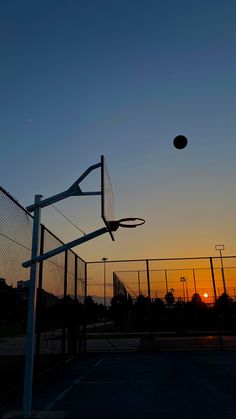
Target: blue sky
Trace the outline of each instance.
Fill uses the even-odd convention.
[[[236,143],[235,139],[236,67],[236,3],[232,1],[173,1],[96,0],[86,1],[2,1],[0,8],[1,88],[0,113],[1,161],[0,169],[1,185],[26,206],[32,202],[37,192],[47,197],[65,189],[89,166],[99,161],[101,153],[106,156],[115,194],[116,217],[140,216],[146,219],[145,226],[137,230],[118,230],[116,243],[110,243],[109,234],[82,246],[76,251],[88,260],[99,259],[105,255],[110,258],[162,257],[210,255],[215,253],[214,244],[224,243],[228,254],[236,254],[235,239],[235,171]],[[99,198],[73,198],[56,206],[88,233],[101,225]],[[78,233],[50,208],[43,211],[43,220],[62,240],[74,239]],[[175,150],[171,144],[176,134],[185,134],[189,140],[188,147],[182,151]],[[92,183],[99,184],[99,174],[92,176]]]

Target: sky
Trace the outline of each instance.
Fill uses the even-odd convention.
[[[74,0],[28,1],[8,0],[0,3],[0,42],[1,56],[0,79],[0,129],[1,147],[0,184],[24,206],[33,204],[35,194],[41,194],[46,198],[67,189],[89,166],[99,162],[101,154],[106,157],[115,197],[115,218],[141,217],[146,220],[144,226],[132,230],[119,228],[114,243],[107,234],[75,248],[76,252],[86,260],[153,258],[182,257],[217,255],[215,244],[224,244],[226,255],[236,255],[236,194],[235,188],[236,168],[235,164],[236,148],[235,134],[236,72],[236,1],[200,0],[155,0]],[[103,226],[100,214],[100,197],[74,197],[56,204],[57,208],[88,234]],[[82,234],[51,207],[42,210],[42,222],[64,241],[71,241]],[[173,138],[180,133],[188,137],[188,145],[183,151],[173,148]],[[84,186],[97,191],[100,186],[100,174],[98,169],[86,181]]]

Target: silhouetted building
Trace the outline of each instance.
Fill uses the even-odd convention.
[[[17,281],[17,289],[21,289],[28,288],[29,286],[29,280],[25,281],[20,280],[22,281]]]
[[[0,285],[6,285],[6,279],[4,278],[0,278]]]

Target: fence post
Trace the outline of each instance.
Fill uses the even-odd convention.
[[[146,260],[146,264],[147,280],[148,293],[149,307],[151,303],[151,298],[150,283],[150,277],[149,264],[149,260]]]
[[[165,279],[166,289],[166,293],[168,293],[168,276],[166,268],[165,271]]]
[[[136,272],[138,273],[138,296],[142,295],[141,294],[140,279],[140,271]]]
[[[84,330],[83,329],[84,343],[84,352],[86,355],[87,349],[87,270],[88,264],[89,263],[85,262],[85,288],[84,305],[84,315],[83,322],[84,322],[83,326]]]
[[[211,274],[212,278],[214,294],[215,304],[217,300],[217,298],[216,288],[215,281],[214,270],[212,257],[210,257]],[[221,330],[220,319],[218,313],[216,313],[218,326],[219,340],[221,350],[223,350],[223,345],[222,334]]]
[[[212,281],[213,285],[214,295],[215,302],[216,304],[217,297],[216,288],[215,281],[214,270],[212,257],[210,257],[210,261],[211,271]]]
[[[67,309],[66,304],[67,304],[66,300],[67,294],[67,279],[68,261],[68,250],[66,250],[65,253],[64,272],[64,287],[63,306],[63,310],[62,329],[62,356],[64,361],[67,350],[66,346],[67,342],[67,329],[66,331],[67,323],[65,317],[67,313]]]
[[[194,287],[194,291],[196,295],[197,292],[196,281],[195,270],[193,267],[193,275]]]
[[[153,326],[152,315],[151,298],[150,280],[150,279],[149,260],[147,258],[146,263],[147,280],[148,294],[148,298],[149,304],[148,310],[149,308],[149,329],[150,337],[151,349],[153,349]]]
[[[77,279],[78,267],[77,260],[77,256],[75,253],[75,259],[74,274],[75,281],[74,296],[75,301],[79,300],[78,299],[77,296]]]
[[[35,320],[37,301],[37,291],[38,269],[38,263],[36,262],[31,265],[29,286],[28,301],[27,335],[26,352],[25,368],[24,383],[23,406],[23,415],[24,419],[29,419],[31,415],[32,399],[33,370],[34,366],[35,337]],[[36,206],[34,210],[33,232],[32,237],[32,244],[31,259],[38,257],[39,244],[41,211],[41,207],[39,206],[41,198],[41,195],[35,195],[35,202]]]
[[[79,338],[78,331],[78,304],[77,291],[78,293],[77,286],[77,277],[78,271],[77,256],[75,253],[74,275],[75,284],[74,285],[74,308],[73,312],[74,318],[73,320],[74,324],[74,333],[73,350],[73,354],[76,356],[78,353],[78,342]]]
[[[39,363],[40,349],[40,345],[42,317],[42,293],[43,271],[43,261],[42,261],[40,262],[39,263],[39,274],[38,283],[37,298],[36,319],[36,339],[35,360],[35,366],[34,370],[35,372],[35,376],[37,377],[39,373]],[[45,225],[41,225],[40,247],[40,254],[43,254],[44,250]]]

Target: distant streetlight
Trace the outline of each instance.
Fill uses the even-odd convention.
[[[221,268],[222,278],[224,293],[227,293],[226,286],[224,270],[222,254],[222,250],[225,250],[224,245],[215,245],[215,249],[219,251],[220,255],[221,263]]]
[[[185,290],[186,292],[186,298],[188,302],[188,293],[187,282],[188,278],[183,276],[180,277],[180,282],[182,282],[183,288],[183,297],[185,302]]]
[[[103,271],[104,275],[104,305],[106,308],[106,262],[108,258],[104,257],[102,259],[104,263],[103,265],[104,269],[103,268],[104,273]]]

